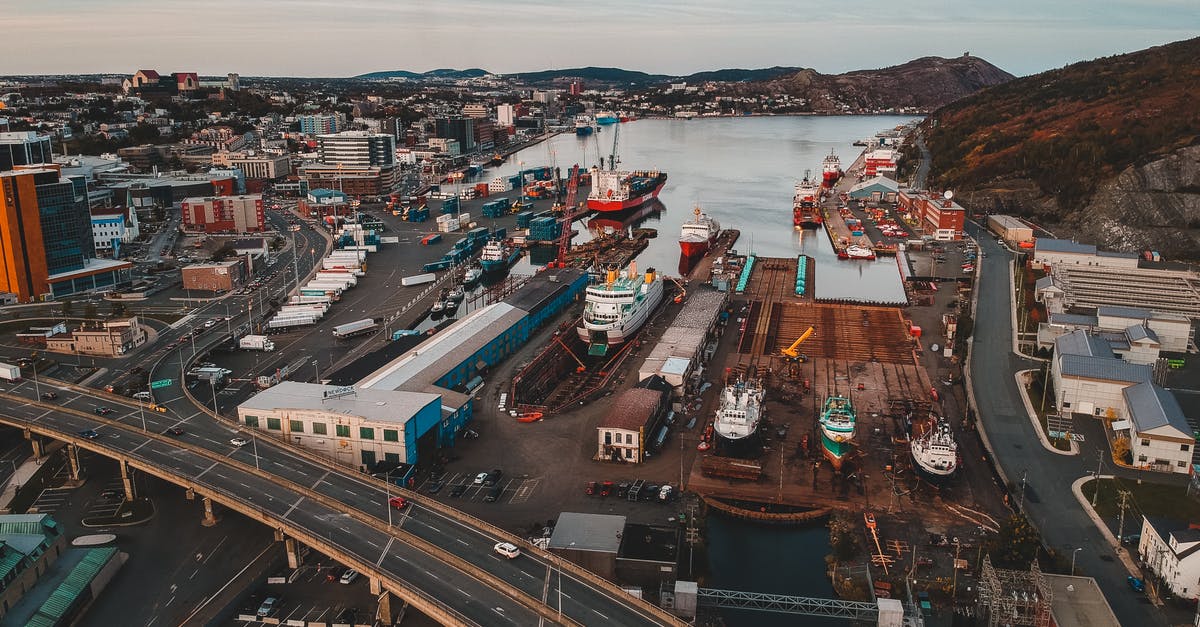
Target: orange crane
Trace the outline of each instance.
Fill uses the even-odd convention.
[[[798,351],[798,347],[812,335],[815,331],[814,327],[810,326],[800,337],[787,348],[782,349],[783,356],[793,359],[800,359],[800,354]]]
[[[577,201],[580,166],[577,164],[572,167],[567,185],[567,195],[564,205],[561,226],[561,231],[558,242],[558,254],[556,259],[558,267],[565,267],[566,255],[570,245],[571,235],[571,227],[574,221],[586,212],[586,206],[581,203],[577,206]]]
[[[577,362],[578,366],[576,370],[577,373],[584,373],[587,369],[586,365],[578,358],[557,333],[554,336],[555,341],[557,341],[572,358]]]

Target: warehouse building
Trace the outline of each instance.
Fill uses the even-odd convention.
[[[640,463],[644,461],[656,435],[669,404],[670,393],[646,387],[634,387],[619,394],[597,428],[598,442],[597,451],[593,459],[600,461],[609,461],[631,463]]]
[[[893,203],[897,202],[899,190],[899,183],[892,179],[880,176],[854,184],[847,193],[852,200],[864,200],[870,202],[884,202]]]
[[[1194,453],[1195,437],[1182,409],[1172,393],[1149,382],[1145,382],[1123,389],[1126,420],[1112,423],[1114,431],[1128,429],[1133,463],[1135,467],[1163,472],[1189,474]]]
[[[1055,397],[1055,406],[1059,411],[1117,418],[1124,417],[1126,405],[1123,396],[1123,390],[1129,386],[1150,381],[1152,369],[1149,365],[1130,363],[1118,358],[1107,340],[1100,336],[1077,330],[1055,339],[1055,354],[1051,364],[1051,375]]]
[[[70,332],[52,335],[46,338],[46,346],[48,351],[112,357],[116,357],[127,354],[145,343],[149,337],[136,316],[125,319],[92,323]]]
[[[1012,246],[1017,246],[1034,241],[1033,229],[1026,223],[1012,216],[1004,215],[989,215],[987,224],[989,229],[1005,242]]]
[[[1035,300],[1044,304],[1048,313],[1060,313],[1080,308],[1093,308],[1104,307],[1145,309],[1153,312],[1183,316],[1192,321],[1200,320],[1200,276],[1193,272],[1119,266],[1074,265],[1062,263],[1051,266],[1049,275],[1038,280],[1035,286]]]
[[[711,354],[711,339],[717,331],[728,294],[702,285],[690,293],[681,310],[669,328],[665,329],[661,337],[650,351],[638,370],[639,381],[656,375],[661,377],[673,386],[675,396],[682,396],[688,383],[698,381]]]
[[[1096,266],[1112,268],[1138,268],[1138,258],[1134,254],[1098,250],[1095,245],[1083,244],[1074,241],[1048,238],[1038,238],[1035,243],[1032,263],[1035,268],[1042,269],[1058,265],[1085,266]]]
[[[418,437],[442,421],[442,405],[440,395],[418,392],[385,390],[284,381],[259,393],[238,406],[238,421],[243,426],[329,456],[342,464],[371,471],[378,462],[403,463],[415,458]]]
[[[571,512],[561,512],[549,541],[548,550],[611,581],[657,591],[663,582],[676,580],[680,541],[680,527],[631,523],[622,515],[590,514]]]
[[[246,263],[240,259],[230,261],[194,264],[181,268],[182,286],[185,290],[194,290],[218,292],[223,291],[231,291],[241,287],[246,281],[247,276]]]

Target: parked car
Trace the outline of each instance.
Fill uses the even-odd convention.
[[[449,496],[455,498],[459,497],[465,492],[467,488],[467,484],[457,484],[450,490]]]
[[[349,569],[341,576],[340,581],[341,584],[350,584],[354,582],[359,576],[359,572],[354,569]]]
[[[596,481],[589,481],[586,485],[585,490],[585,494],[590,495],[595,495],[598,491],[598,485]]]
[[[494,485],[485,497],[484,500],[486,502],[494,502],[498,500],[503,493],[504,489],[502,485]]]
[[[279,601],[278,597],[271,596],[265,599],[259,607],[256,613],[259,616],[269,616],[276,610]]]
[[[484,485],[484,483],[487,479],[490,473],[487,472],[480,472],[475,476],[473,483],[476,485]]]
[[[603,481],[600,486],[600,496],[605,497],[609,496],[612,494],[614,487],[614,483],[611,481]]]
[[[430,494],[435,494],[439,493],[444,486],[444,482],[439,480],[430,483],[426,490]]]
[[[502,470],[498,469],[493,469],[489,474],[488,472],[483,484],[485,486],[495,486],[500,479],[502,475]]]
[[[520,556],[520,549],[511,543],[505,542],[495,544],[494,548],[494,552],[509,559],[513,559]]]

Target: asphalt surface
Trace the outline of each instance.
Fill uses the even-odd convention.
[[[141,416],[136,408],[60,387],[58,404],[89,413],[99,406],[114,408],[113,423],[56,411],[39,404],[11,404],[3,414],[70,434],[94,428],[101,436],[85,445],[121,451],[197,483],[204,490],[230,498],[326,539],[324,543],[384,569],[393,579],[442,601],[474,623],[527,625],[537,622],[537,614],[505,592],[475,579],[405,541],[406,533],[426,540],[510,584],[532,599],[558,601],[558,578],[552,565],[538,556],[526,554],[512,561],[491,552],[497,537],[415,502],[403,511],[392,511],[396,531],[388,534],[386,524],[389,513],[385,488],[371,480],[341,473],[293,454],[268,441],[256,438],[253,444],[238,448],[229,444],[233,429],[199,413],[180,419],[177,414],[145,413],[147,427],[156,433],[177,425],[187,430],[181,440],[250,465],[258,464],[259,472],[226,465],[168,442],[153,440],[140,433]],[[653,624],[657,622],[631,599],[617,598],[568,573],[562,573],[562,614],[582,624]],[[301,484],[337,501],[340,507],[328,506],[308,498],[305,493],[279,483],[283,479]],[[33,400],[34,390],[29,381],[4,390]],[[378,520],[369,525],[347,513],[353,507]],[[181,399],[174,404],[193,407]]]
[[[1100,531],[1096,527],[1072,492],[1071,484],[1080,477],[1093,475],[1099,455],[1107,456],[1107,446],[1095,421],[1077,417],[1076,424],[1083,429],[1085,439],[1078,456],[1067,456],[1051,453],[1043,448],[1033,425],[1027,416],[1013,375],[1016,371],[1040,367],[1040,363],[1023,358],[1012,351],[1011,299],[1009,265],[1012,255],[977,225],[968,224],[968,232],[977,237],[980,248],[990,255],[983,265],[978,287],[979,296],[971,354],[972,382],[982,424],[998,462],[1010,484],[1015,484],[1014,499],[1023,502],[1026,513],[1042,534],[1045,544],[1069,555],[1076,548],[1084,548],[1077,555],[1076,572],[1096,579],[1122,625],[1146,624],[1165,625],[1169,621],[1160,609],[1147,604],[1126,585],[1127,572]],[[1101,473],[1133,477],[1138,475],[1105,464]],[[1025,477],[1025,499],[1020,498],[1020,483]]]

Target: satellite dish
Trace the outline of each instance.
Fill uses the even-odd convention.
[[[946,190],[943,194],[944,199],[947,200],[951,200],[953,197],[953,191],[949,190]]]

